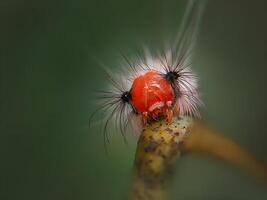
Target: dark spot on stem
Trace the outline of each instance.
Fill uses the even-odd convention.
[[[167,128],[165,129],[168,133],[172,133],[173,131],[171,128]]]
[[[144,148],[145,152],[151,152],[155,151],[158,145],[159,144],[155,141],[151,141],[149,145],[148,146]]]

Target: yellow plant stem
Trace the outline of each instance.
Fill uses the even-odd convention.
[[[200,153],[208,155],[227,162],[234,165],[248,173],[254,176],[259,180],[267,183],[267,165],[258,159],[231,139],[227,138],[212,128],[202,121],[195,121],[190,128],[191,135],[184,141],[183,145],[181,145],[181,150],[186,153]]]
[[[258,160],[251,154],[242,148],[232,140],[225,137],[217,132],[201,121],[195,120],[194,122],[191,118],[185,117],[181,117],[177,118],[174,118],[172,123],[168,124],[165,120],[156,121],[145,126],[142,133],[139,138],[135,157],[133,177],[129,199],[134,200],[164,200],[168,199],[168,186],[171,180],[173,169],[175,164],[181,153],[203,153],[228,162],[235,165],[258,178],[267,182],[267,170],[266,165]]]
[[[133,182],[130,195],[130,199],[137,200],[163,200],[167,199],[168,191],[168,185],[170,181],[174,165],[176,161],[180,154],[179,146],[182,141],[187,134],[188,126],[191,122],[191,118],[174,118],[172,123],[168,124],[165,120],[160,121],[151,123],[144,128],[143,132],[140,136],[138,141],[135,159],[134,169]]]

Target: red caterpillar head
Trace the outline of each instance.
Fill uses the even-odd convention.
[[[197,78],[191,71],[188,65],[179,65],[174,68],[168,67],[164,68],[164,66],[169,66],[163,60],[159,60],[155,59],[151,59],[153,62],[142,67],[141,73],[133,75],[133,76],[130,80],[130,89],[121,96],[121,102],[130,105],[136,115],[140,115],[144,124],[151,120],[156,120],[165,117],[167,122],[171,122],[173,115],[184,115],[199,116],[198,106],[202,104],[201,100],[200,100],[197,88]],[[138,72],[138,69],[134,70]]]
[[[106,118],[104,128],[105,141],[108,141],[107,130],[112,118],[115,125],[119,129],[121,133],[125,133],[125,127],[132,121],[140,127],[152,120],[156,120],[164,117],[168,123],[172,120],[173,115],[189,115],[195,117],[200,116],[198,108],[202,103],[199,97],[197,85],[197,77],[190,71],[192,50],[195,42],[197,29],[203,8],[203,4],[199,1],[189,0],[187,8],[178,37],[174,41],[168,50],[166,50],[159,54],[153,56],[144,54],[133,62],[124,57],[129,67],[127,71],[131,71],[131,75],[128,79],[123,75],[118,76],[121,81],[117,80],[109,74],[106,75],[111,82],[112,89],[108,91],[101,91],[101,98],[103,101],[100,108],[95,111],[103,110],[103,118]],[[124,85],[128,85],[127,89]],[[122,84],[126,82],[128,84]]]
[[[155,71],[149,71],[134,79],[130,92],[131,98],[131,103],[138,113],[142,115],[144,123],[146,123],[148,119],[156,119],[160,117],[166,117],[169,122],[171,121],[173,111],[172,111],[175,100],[175,93],[170,82],[167,80],[167,76],[165,76]]]

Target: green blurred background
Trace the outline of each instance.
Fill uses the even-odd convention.
[[[115,68],[120,58],[120,51],[127,52],[146,44],[152,48],[158,47],[177,30],[185,5],[185,1],[165,0],[132,1],[118,0],[80,0],[72,1],[0,0],[0,199],[7,200],[75,199],[79,200],[92,199],[126,199],[129,177],[134,157],[136,139],[130,137],[128,146],[124,144],[120,135],[114,134],[110,145],[108,157],[104,152],[102,135],[94,129],[88,127],[89,116],[93,109],[92,101],[93,97],[92,91],[103,87],[104,76],[95,60],[99,60]],[[267,61],[267,3],[263,1],[245,1],[241,0],[231,1],[209,0],[203,19],[199,35],[193,67],[199,76],[202,93],[206,106],[203,110],[203,117],[226,135],[232,138],[263,160],[267,161],[266,121],[267,101],[266,83]],[[172,199],[199,200],[213,199],[217,200],[256,199],[267,199],[267,187],[257,184],[255,180],[223,162],[198,155],[187,155],[178,160],[172,193]]]

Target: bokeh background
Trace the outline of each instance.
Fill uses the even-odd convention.
[[[142,0],[86,0],[67,1],[51,0],[44,1],[30,0],[0,0],[0,199],[9,200],[75,199],[79,200],[92,199],[126,199],[129,179],[134,157],[136,140],[132,137],[128,137],[128,145],[124,144],[119,134],[114,133],[109,148],[109,155],[106,155],[103,146],[103,136],[93,128],[88,129],[88,118],[94,107],[92,103],[94,89],[103,88],[104,76],[96,60],[100,60],[112,68],[116,68],[121,52],[130,52],[144,44],[152,48],[159,47],[167,39],[174,35],[179,25],[185,5],[185,0],[178,1]],[[203,110],[203,117],[227,136],[232,138],[261,159],[267,161],[266,120],[267,104],[266,80],[267,68],[267,22],[266,1],[246,1],[242,0],[230,1],[209,0],[203,18],[197,44],[193,67],[200,78],[200,86],[206,106]],[[212,199],[219,200],[256,199],[260,200],[267,199],[266,186],[260,185],[252,178],[225,163],[200,155],[187,155],[178,160],[171,199],[200,200]]]

